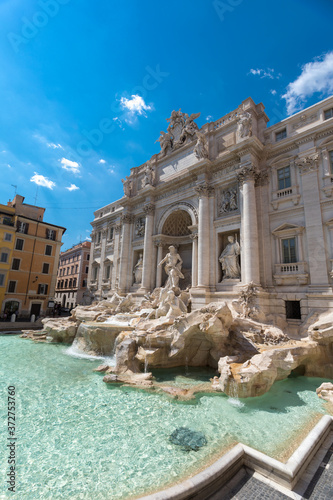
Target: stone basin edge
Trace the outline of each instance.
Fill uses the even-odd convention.
[[[140,497],[140,500],[207,500],[222,487],[244,466],[260,474],[286,488],[292,490],[325,440],[333,429],[333,417],[325,414],[304,439],[285,464],[269,456],[246,445],[239,443],[206,469],[178,484],[164,490]]]

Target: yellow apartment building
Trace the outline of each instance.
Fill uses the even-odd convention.
[[[0,204],[0,304],[2,304],[5,295],[10,267],[12,260],[12,255],[15,239],[15,209],[2,204]]]
[[[66,229],[63,227],[48,223],[43,220],[45,209],[43,208],[23,203],[24,197],[16,195],[13,201],[8,202],[7,208],[13,209],[15,222],[12,253],[9,258],[9,269],[1,305],[1,313],[9,315],[17,313],[19,317],[30,318],[33,313],[36,317],[47,314],[48,305],[54,298],[57,273],[62,236]]]

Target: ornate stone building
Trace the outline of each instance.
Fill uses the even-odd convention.
[[[175,246],[182,261],[182,278],[179,283],[180,288],[191,287],[192,307],[199,307],[212,301],[236,298],[244,285],[252,282],[259,286],[259,305],[266,314],[279,314],[294,322],[304,319],[313,309],[324,309],[333,306],[332,282],[333,277],[333,96],[268,128],[263,103],[255,104],[251,98],[246,99],[238,108],[215,122],[207,123],[199,130],[194,120],[200,115],[190,115],[174,110],[168,121],[167,131],[160,134],[161,152],[153,156],[144,164],[133,169],[123,182],[125,196],[97,211],[94,215],[88,285],[97,298],[110,297],[115,290],[121,293],[134,292],[138,298],[164,283],[167,277],[162,266],[158,266],[171,244]]]

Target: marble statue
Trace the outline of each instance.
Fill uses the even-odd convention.
[[[184,276],[181,271],[182,264],[183,262],[177,251],[175,247],[171,245],[169,248],[169,252],[165,257],[158,265],[159,267],[164,263],[166,263],[165,267],[165,271],[168,276],[168,279],[165,285],[166,289],[178,288],[179,284],[179,278],[184,279]]]
[[[161,147],[161,151],[160,154],[162,157],[166,155],[167,151],[169,148],[172,149],[173,143],[172,136],[170,132],[168,131],[166,134],[163,130],[159,133],[161,134],[159,138],[154,142],[159,142]]]
[[[243,112],[240,116],[238,120],[237,132],[240,139],[241,138],[250,137],[252,134],[252,118],[251,114],[247,112]]]
[[[204,134],[198,131],[196,131],[197,142],[194,148],[194,152],[195,156],[199,159],[208,158],[208,147],[206,138]]]
[[[143,266],[143,255],[144,254],[140,253],[139,258],[135,266],[134,267],[133,273],[134,275],[134,284],[141,284],[142,280]]]
[[[129,178],[131,177],[126,176],[126,180],[122,179],[121,180],[122,184],[123,182],[123,186],[124,194],[128,197],[130,197],[132,193],[133,185],[133,181]]]
[[[144,176],[142,180],[142,187],[144,187],[147,185],[153,185],[154,179],[154,169],[149,160],[146,164],[144,174]]]
[[[198,130],[198,125],[193,121],[200,116],[200,113],[193,114],[189,115],[185,113],[183,116],[185,120],[181,134],[179,138],[179,144],[184,144],[188,138],[192,139],[194,135]]]
[[[241,275],[240,266],[239,267],[238,257],[240,254],[240,247],[239,243],[235,240],[233,236],[228,236],[228,242],[229,242],[222,252],[219,258],[219,263],[220,261],[222,267],[223,275],[222,281],[225,279],[239,279]]]

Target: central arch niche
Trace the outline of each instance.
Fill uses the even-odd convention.
[[[191,226],[192,222],[191,218],[188,212],[181,210],[176,210],[170,214],[166,220],[163,226],[162,230],[162,234],[170,236],[183,236],[190,235],[191,233],[190,229],[187,227]]]
[[[170,244],[174,244],[178,248],[178,252],[183,261],[182,268],[182,272],[185,278],[180,280],[179,286],[183,289],[191,285],[192,265],[192,243],[190,237],[191,231],[188,226],[192,226],[192,220],[190,215],[187,211],[180,209],[176,209],[168,216],[163,225],[162,230],[162,235],[169,237]],[[163,282],[165,283],[167,277],[163,268]],[[168,251],[166,245],[164,248],[164,254]]]

